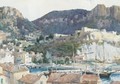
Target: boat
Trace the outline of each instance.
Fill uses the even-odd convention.
[[[100,77],[108,77],[112,74],[111,73],[107,72],[102,72],[101,74],[100,72]]]
[[[120,81],[120,72],[114,72],[116,73],[112,73],[110,76],[110,80],[113,81]]]

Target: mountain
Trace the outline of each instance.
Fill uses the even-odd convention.
[[[85,20],[89,23],[85,24],[85,26],[89,26],[95,28],[101,29],[104,28],[109,31],[115,31],[120,32],[120,7],[118,6],[105,7],[105,5],[102,4],[98,5],[92,10],[91,10],[90,14],[89,12],[86,18],[88,18]]]
[[[43,32],[43,33],[47,34],[54,33],[62,33],[67,34],[74,33],[75,30],[81,28],[83,25],[84,27],[85,22],[85,18],[87,14],[89,11],[84,10],[80,9],[75,9],[77,10],[73,10],[57,11],[53,11],[38,19],[32,22],[35,24],[40,27]]]
[[[90,11],[85,10],[81,9],[71,10],[57,11],[53,11],[47,14],[40,18],[33,21],[33,23],[37,25],[41,29],[44,34],[59,33],[67,34],[71,34],[75,32],[75,30],[80,29],[85,26],[92,28],[102,29],[104,28],[108,31],[118,31],[116,32],[120,33],[120,8],[119,6],[115,6],[107,7],[106,6],[102,4],[98,4],[97,6]]]
[[[38,26],[36,26],[31,22],[23,17],[23,16],[17,9],[10,7],[4,6],[6,7],[0,7],[0,30],[5,31],[3,32],[11,33],[11,37],[16,37],[14,38],[19,37],[20,37],[30,33],[31,32],[35,31],[37,27]]]

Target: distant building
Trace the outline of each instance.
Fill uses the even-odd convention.
[[[5,49],[0,49],[0,63],[2,63],[9,62],[14,63],[14,58],[11,53],[12,53],[11,50],[10,52],[8,48]]]
[[[0,31],[0,45],[5,39],[6,41],[7,35],[7,34],[2,31]]]
[[[54,34],[54,38],[65,37],[69,35],[64,34],[56,34],[58,33]]]
[[[100,31],[98,29],[88,28],[89,27],[84,27],[80,30],[83,32],[89,32]]]
[[[14,63],[17,64],[24,64],[32,62],[32,58],[29,53],[28,53],[24,51],[20,52],[13,52],[12,54],[14,57]]]
[[[43,60],[43,56],[42,58],[43,54],[44,53],[36,53],[35,55],[36,61]]]
[[[75,56],[74,57],[74,61],[77,63],[79,63],[87,59],[85,57],[87,56],[83,55],[77,55]]]
[[[9,44],[5,44],[0,47],[0,63],[9,63],[10,62],[14,64],[15,62],[15,64],[28,63],[32,62],[32,57],[30,53],[23,51],[23,48],[20,46],[15,46],[14,44],[8,43]]]
[[[84,27],[80,30],[75,31],[75,34],[81,33],[79,34],[89,33],[85,35],[87,36],[83,38],[87,40],[96,40],[101,41],[99,42],[106,40],[104,41],[111,42],[116,42],[120,41],[120,35],[117,35],[117,32],[113,31],[109,32],[106,31],[106,29],[101,30],[97,29],[90,28],[86,27]]]

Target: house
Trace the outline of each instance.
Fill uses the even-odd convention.
[[[8,84],[8,81],[6,80],[7,78],[4,74],[0,74],[0,84]]]
[[[8,47],[7,49],[0,49],[0,63],[10,62],[14,63],[14,58],[11,53],[13,52],[9,51]]]
[[[0,63],[3,63],[8,62],[6,63],[10,62],[14,64],[18,64],[25,63],[26,64],[27,63],[31,63],[32,61],[32,57],[30,53],[23,51],[22,44],[18,46],[15,45],[11,43],[7,43],[9,44],[4,44],[1,46],[0,47]]]
[[[80,74],[70,73],[51,73],[48,79],[47,84],[80,84],[80,79],[81,75]]]
[[[76,63],[80,63],[80,62],[84,61],[86,56],[84,55],[75,55],[77,56],[73,56],[75,57],[73,58]]]
[[[2,31],[0,31],[0,45],[5,39],[6,41],[7,35],[7,33],[5,33]]]
[[[69,35],[63,34],[59,34],[55,33],[54,36],[54,38],[66,37]]]
[[[43,54],[44,53],[36,53],[35,56],[36,61],[38,61],[43,60],[43,56],[42,58]]]
[[[83,74],[81,77],[81,79],[80,84],[102,84],[101,81],[100,77],[96,75],[92,74]]]
[[[18,80],[18,84],[46,84],[47,78],[46,76],[41,74],[42,75],[32,74],[28,74],[24,76],[22,76],[22,78]]]
[[[14,63],[17,64],[23,64],[26,63],[24,64],[29,63],[32,61],[32,57],[30,57],[30,54],[24,51],[20,52],[15,52],[17,51],[13,52],[12,54],[14,57]]]
[[[100,30],[93,28],[83,27],[81,31],[84,32],[89,32],[100,31]]]
[[[36,58],[36,56],[35,52],[31,51],[30,50],[29,55],[31,58],[32,63]]]
[[[18,84],[17,80],[18,80],[24,75],[28,74],[29,72],[29,70],[24,66],[15,65],[11,63],[1,63],[0,66],[0,73],[4,74],[6,77],[7,78],[6,81],[8,81],[8,84]]]

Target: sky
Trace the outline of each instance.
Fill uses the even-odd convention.
[[[0,7],[4,6],[8,6],[13,7],[17,9],[22,13],[24,17],[32,21],[33,20],[34,20],[43,16],[51,11],[56,10],[62,10],[77,9],[85,9],[90,10],[94,8],[97,4],[105,4],[105,6],[109,7],[113,5],[117,5],[120,6],[120,0],[0,0]]]

